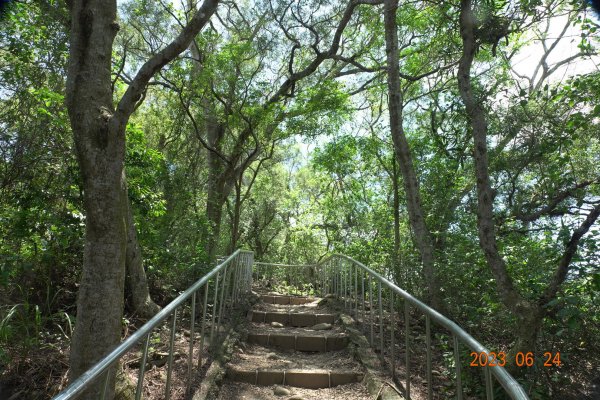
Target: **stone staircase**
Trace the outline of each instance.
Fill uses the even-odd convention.
[[[338,316],[333,308],[328,305],[327,299],[270,294],[260,294],[260,301],[248,313],[245,340],[241,342],[227,365],[225,380],[221,388],[218,398],[223,400],[238,399],[256,400],[261,399],[286,399],[290,400],[331,399],[350,400],[375,398],[362,383],[366,369],[355,358],[349,336],[339,322]]]

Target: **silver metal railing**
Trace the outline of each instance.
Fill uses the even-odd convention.
[[[301,279],[305,279],[296,292],[302,294],[319,293],[323,296],[333,293],[355,319],[367,336],[372,347],[379,347],[382,355],[385,348],[390,352],[390,369],[394,379],[396,372],[395,340],[397,324],[400,320],[400,310],[396,303],[396,296],[403,300],[403,335],[405,348],[404,369],[405,390],[406,398],[410,398],[411,384],[411,345],[414,341],[411,336],[410,321],[411,306],[425,316],[426,373],[427,389],[427,399],[433,400],[432,357],[432,323],[439,325],[452,335],[453,357],[455,371],[456,399],[463,400],[463,385],[461,373],[460,345],[466,345],[471,351],[481,354],[490,355],[488,361],[493,361],[490,352],[457,324],[417,299],[365,265],[345,255],[334,254],[315,265],[296,265],[261,263],[255,263],[254,274],[255,279],[287,279],[284,286],[292,286]],[[481,367],[484,375],[486,400],[494,400],[494,378],[510,398],[518,400],[527,400],[528,396],[520,385],[503,367],[497,366]],[[390,326],[384,329],[386,315]],[[385,347],[386,340],[389,347]]]
[[[135,394],[135,400],[142,399],[145,370],[152,332],[170,317],[169,348],[164,398],[169,400],[171,393],[175,333],[177,328],[178,315],[183,315],[184,309],[189,311],[190,325],[189,344],[187,357],[187,392],[190,388],[194,364],[194,349],[198,296],[199,291],[203,291],[202,311],[200,323],[200,342],[197,360],[199,366],[202,362],[207,322],[210,326],[209,343],[214,343],[213,338],[216,333],[218,339],[224,323],[223,316],[245,297],[243,295],[251,291],[253,255],[251,251],[237,250],[181,294],[111,352],[69,385],[66,389],[53,398],[53,400],[67,400],[79,398],[81,394],[93,385],[102,382],[102,389],[99,399],[105,400],[111,371],[123,356],[141,344],[142,348],[141,360]],[[209,294],[212,281],[212,304]],[[207,313],[210,305],[211,312]]]

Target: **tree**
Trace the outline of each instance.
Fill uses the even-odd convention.
[[[125,145],[125,129],[129,118],[138,105],[151,78],[165,65],[185,50],[191,41],[207,22],[216,9],[218,1],[207,0],[173,42],[157,53],[144,63],[116,106],[113,105],[111,66],[114,37],[120,28],[116,20],[116,1],[110,0],[83,1],[75,0],[69,3],[71,19],[69,64],[67,75],[66,101],[83,183],[86,224],[83,268],[77,303],[77,319],[71,347],[70,366],[70,380],[78,377],[120,341],[121,323],[127,252],[127,193],[124,169]],[[115,372],[114,367],[109,380],[108,399],[113,397]],[[87,395],[93,397],[100,394],[101,383],[91,387]]]
[[[207,260],[240,246],[251,248],[262,262],[314,263],[332,252],[348,253],[421,298],[441,303],[446,314],[491,348],[515,351],[560,351],[564,365],[561,369],[521,368],[523,382],[531,386],[532,397],[561,397],[594,379],[592,370],[568,361],[585,357],[595,366],[600,330],[599,294],[600,120],[600,75],[597,71],[597,23],[582,3],[565,0],[506,2],[487,0],[400,3],[395,0],[298,1],[272,0],[222,3],[201,35],[190,33],[210,17],[194,17],[196,5],[129,0],[115,8],[114,2],[90,0],[70,3],[59,1],[10,2],[0,30],[0,369],[19,377],[36,362],[30,355],[65,347],[73,337],[73,378],[116,344],[129,317],[150,316],[157,310],[148,293],[166,303],[211,267]],[[466,386],[482,378],[473,369],[463,372]],[[79,314],[74,338],[70,333],[79,288]],[[70,34],[72,38],[70,68],[67,72]],[[35,365],[38,382],[45,368]],[[468,396],[481,397],[481,392],[465,390]],[[128,319],[121,318],[124,298]]]
[[[221,22],[231,33],[223,43],[212,40],[200,40],[192,45],[193,65],[189,84],[171,88],[180,93],[182,106],[191,122],[195,137],[205,148],[208,171],[206,213],[208,228],[203,239],[208,262],[214,259],[218,248],[224,206],[228,197],[253,161],[266,156],[274,143],[294,133],[294,120],[313,121],[327,111],[344,109],[345,96],[331,78],[331,68],[320,71],[328,62],[343,57],[341,48],[344,32],[354,17],[356,9],[361,5],[375,2],[354,0],[335,8],[336,19],[325,13],[312,21],[301,19],[300,5],[292,6],[293,2],[268,2],[269,13],[250,12],[233,5]],[[277,65],[278,80],[263,76],[260,70],[270,62]],[[274,35],[267,29],[260,29],[268,21],[267,16],[272,16],[271,28],[281,31],[282,35]],[[293,27],[299,23],[303,26],[300,33]],[[311,40],[311,45],[305,44],[307,34]],[[316,15],[316,10],[301,10]],[[281,128],[285,121],[286,129]],[[266,59],[269,54],[273,59]]]
[[[423,211],[419,186],[412,158],[411,151],[402,126],[402,92],[400,85],[398,39],[396,21],[397,0],[386,0],[385,5],[384,19],[386,43],[388,86],[389,93],[388,97],[390,128],[399,167],[403,177],[404,187],[406,194],[408,214],[417,247],[421,256],[426,283],[428,287],[427,298],[435,308],[439,309],[442,303],[440,296],[440,287],[435,270],[435,261],[433,241],[430,233],[427,227]]]
[[[547,314],[550,301],[554,300],[569,271],[570,266],[582,238],[596,221],[600,215],[600,203],[593,205],[578,227],[572,231],[566,243],[564,250],[546,287],[536,299],[527,299],[518,291],[510,274],[497,242],[494,212],[494,201],[495,195],[490,182],[487,134],[488,136],[488,123],[485,110],[482,106],[483,96],[475,92],[471,79],[471,69],[478,46],[477,27],[478,27],[471,0],[461,0],[460,17],[460,31],[463,44],[463,52],[460,62],[457,76],[460,94],[464,103],[474,144],[473,152],[477,194],[477,220],[479,243],[494,277],[499,296],[503,303],[518,318],[516,341],[508,357],[514,357],[517,352],[528,352],[535,348],[535,343],[544,318]],[[514,372],[519,370],[513,366]]]

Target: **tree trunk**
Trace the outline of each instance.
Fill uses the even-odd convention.
[[[518,352],[525,354],[529,352],[537,353],[536,344],[538,335],[542,325],[545,314],[545,310],[541,307],[537,306],[533,306],[526,310],[522,310],[518,316],[515,334],[516,338],[507,356],[507,362],[506,369],[511,375],[518,376],[522,376],[526,372],[527,368],[518,367],[515,362],[515,358]]]
[[[66,101],[83,183],[86,221],[83,267],[77,302],[77,318],[71,343],[69,381],[77,378],[120,343],[124,296],[127,237],[127,191],[124,172],[125,140],[125,125],[142,96],[148,82],[154,74],[184,50],[192,39],[206,23],[217,7],[217,0],[207,0],[173,42],[143,64],[121,99],[116,110],[113,106],[111,71],[112,45],[119,27],[116,21],[116,0],[73,0],[68,2],[71,19],[69,64],[67,74]],[[104,381],[100,378],[80,398],[99,398]],[[115,366],[108,375],[106,399],[114,398]]]
[[[130,300],[131,304],[132,312],[145,319],[149,319],[160,311],[160,307],[151,300],[146,275],[143,264],[143,260],[135,226],[131,206],[128,200],[127,205],[127,237],[126,260],[126,288],[127,292],[126,296]]]
[[[208,145],[207,158],[207,166],[209,171],[207,187],[207,194],[206,215],[208,225],[204,231],[201,238],[203,242],[207,265],[212,266],[216,260],[217,247],[219,242],[222,214],[222,209],[226,198],[223,194],[223,186],[221,180],[221,175],[224,167],[223,164],[224,160],[220,156],[225,127],[219,122],[214,114],[214,107],[207,98],[203,98],[206,138],[207,143],[202,145]],[[202,55],[196,43],[191,42],[189,48],[193,58],[192,78],[197,80],[202,70]],[[187,5],[191,9],[194,3],[192,0],[188,0]]]
[[[522,296],[515,287],[507,270],[507,266],[498,249],[496,238],[493,205],[494,198],[489,176],[489,167],[487,147],[487,118],[482,105],[484,99],[478,98],[474,95],[470,77],[470,72],[476,51],[475,28],[475,18],[473,13],[471,0],[461,0],[460,23],[460,31],[463,43],[463,53],[459,62],[458,77],[459,92],[464,103],[474,142],[474,158],[478,205],[478,216],[477,221],[480,246],[494,277],[499,296],[504,305],[517,317],[516,340],[509,353],[508,359],[513,361],[517,352],[535,352],[536,340],[547,311],[546,305],[555,298],[559,288],[567,276],[570,264],[581,239],[600,216],[600,205],[595,206],[578,228],[574,230],[549,284],[536,301],[529,301]],[[524,369],[515,367],[513,362],[509,367],[509,372],[520,375]]]
[[[394,275],[397,276],[396,281],[409,291],[409,276],[408,271],[403,271],[401,263],[400,242],[400,203],[399,182],[398,165],[395,153],[392,159],[392,173],[391,180],[392,178],[394,226],[394,237],[393,260]],[[401,279],[403,275],[405,279]]]
[[[126,239],[126,192],[124,175],[125,127],[113,117],[111,82],[111,62],[112,44],[118,28],[116,21],[116,2],[112,0],[75,0],[71,8],[72,24],[71,28],[70,57],[67,82],[67,106],[75,141],[75,145],[83,181],[86,222],[83,268],[77,303],[77,318],[71,344],[70,361],[70,381],[79,376],[120,342],[125,273]],[[100,381],[86,392],[85,398],[98,398],[101,385]],[[114,368],[109,379],[107,398],[112,399],[114,390]]]
[[[217,190],[209,191],[209,198],[207,202],[207,210],[206,212],[209,226],[208,231],[205,237],[205,250],[209,264],[212,265],[216,259],[217,252],[219,241],[221,225],[223,201],[221,200],[222,196],[221,192]]]
[[[231,236],[231,240],[229,248],[229,252],[232,253],[236,250],[237,246],[240,236],[240,229],[241,207],[242,204],[241,193],[242,180],[241,177],[236,181],[235,188],[235,201],[233,207],[232,219]]]
[[[470,77],[470,72],[476,49],[476,45],[474,33],[475,20],[471,7],[471,0],[461,0],[460,25],[460,30],[463,43],[463,53],[459,63],[458,76],[459,91],[464,103],[474,141],[474,158],[478,206],[477,224],[480,246],[494,277],[498,293],[503,303],[517,318],[516,340],[507,356],[510,361],[508,367],[509,373],[518,375],[523,373],[522,369],[517,368],[514,363],[516,352],[535,352],[535,345],[538,333],[541,327],[545,313],[541,305],[530,302],[523,298],[515,288],[504,261],[498,249],[495,232],[495,222],[493,212],[493,204],[494,198],[489,177],[489,167],[487,149],[487,122],[485,111],[482,107],[482,99],[477,99],[474,95]]]
[[[204,241],[205,247],[205,252],[209,266],[215,262],[219,242],[222,214],[223,207],[226,197],[224,185],[221,180],[222,166],[222,161],[218,155],[208,151],[208,163],[209,171],[207,193],[207,197],[206,214],[208,222],[208,229],[205,233]],[[214,141],[209,144],[214,145]]]
[[[120,342],[123,307],[126,245],[126,211],[124,205],[126,201],[123,174],[123,157],[118,145],[114,143],[103,150],[90,145],[86,151],[78,151],[81,162],[85,194],[86,224],[83,269],[78,295],[76,324],[71,344],[70,373],[71,380],[79,376]],[[84,132],[74,131],[77,143],[85,142]],[[96,398],[91,394],[97,394],[100,387],[94,386],[87,398]],[[95,169],[106,170],[107,174],[94,174]],[[105,131],[108,136],[116,133]],[[83,143],[76,146],[79,148],[84,147]]]
[[[409,145],[402,126],[403,117],[402,112],[402,94],[400,86],[398,41],[396,21],[396,11],[398,7],[398,0],[387,0],[383,3],[385,8],[384,17],[387,63],[387,76],[389,95],[388,102],[389,106],[390,126],[395,152],[402,175],[406,195],[409,218],[416,246],[419,251],[423,265],[423,272],[427,287],[427,300],[436,308],[440,308],[442,304],[440,293],[440,287],[435,272],[433,242],[425,220],[421,202],[419,185],[413,163]]]
[[[500,297],[505,305],[512,311],[519,315],[530,307],[514,287],[512,280],[507,271],[505,263],[498,250],[495,232],[495,223],[493,213],[493,196],[489,176],[487,145],[487,122],[484,110],[481,105],[483,99],[476,99],[471,85],[470,72],[476,49],[474,32],[475,24],[475,18],[471,9],[471,0],[461,0],[460,25],[460,30],[463,43],[463,53],[459,63],[458,78],[459,91],[465,106],[474,142],[474,158],[478,206],[477,220],[479,240],[487,262],[494,276]]]

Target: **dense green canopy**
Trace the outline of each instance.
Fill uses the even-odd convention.
[[[562,0],[506,1],[400,1],[394,20],[384,20],[384,1],[249,0],[221,2],[205,27],[169,62],[154,71],[131,106],[131,117],[123,118],[126,208],[132,212],[152,299],[162,306],[210,268],[215,259],[240,247],[252,250],[259,261],[314,264],[331,252],[345,253],[378,270],[415,295],[437,305],[490,348],[514,351],[533,345],[532,352],[561,351],[563,367],[513,370],[534,399],[581,399],[589,395],[600,364],[600,79],[597,30],[600,23],[583,2]],[[104,174],[101,170],[82,171],[84,141],[74,128],[72,85],[74,29],[72,2],[56,0],[10,2],[0,20],[0,363],[5,381],[32,369],[36,354],[50,354],[58,360],[69,345],[76,316],[76,298],[84,266],[86,236],[89,173]],[[118,3],[118,31],[112,45],[109,112],[118,115],[144,64],[179,36],[200,4],[130,0]],[[58,388],[55,371],[31,372],[32,381],[45,374],[54,395]],[[137,307],[126,289],[126,308],[131,314]],[[423,215],[420,230],[414,211]],[[31,398],[48,398],[35,392]]]

